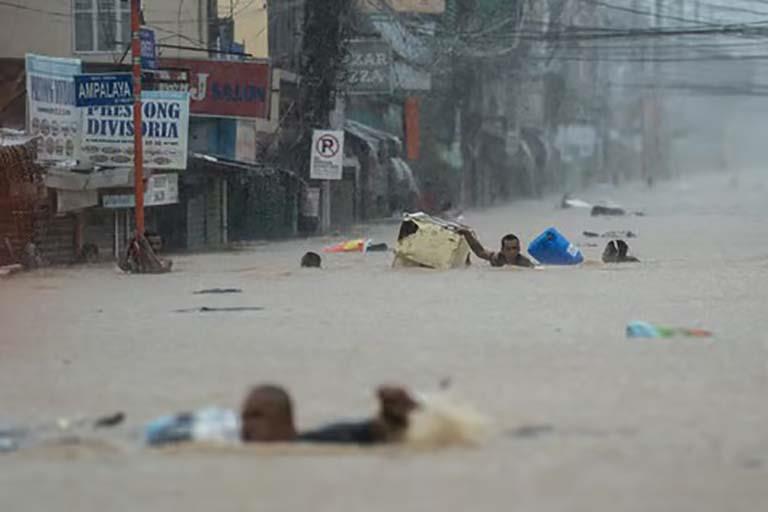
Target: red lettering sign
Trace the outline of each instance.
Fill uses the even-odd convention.
[[[161,67],[184,68],[189,70],[190,111],[192,115],[202,115],[224,117],[268,118],[269,112],[270,68],[267,62],[247,62],[177,59],[161,59]]]

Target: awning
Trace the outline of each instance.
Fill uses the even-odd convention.
[[[199,153],[192,153],[188,159],[188,170],[192,172],[182,174],[185,182],[195,181],[194,175],[195,171],[200,172],[217,172],[227,174],[242,172],[264,176],[268,176],[280,173],[290,177],[300,182],[305,182],[295,172],[279,167],[253,162],[247,162],[209,154]]]
[[[83,173],[64,170],[48,169],[44,181],[45,185],[50,188],[73,191],[95,190],[107,188],[129,188],[134,186],[134,178],[133,169],[129,168],[114,168],[112,169],[105,169],[89,173]],[[146,178],[152,175],[151,169],[144,169],[144,177]]]
[[[374,128],[362,123],[352,120],[346,120],[344,126],[345,132],[363,141],[367,144],[374,154],[378,154],[379,147],[382,143],[394,145],[394,153],[399,155],[402,151],[402,142],[398,137],[390,133]]]
[[[61,213],[80,210],[99,205],[99,191],[109,189],[125,189],[134,187],[134,172],[132,168],[112,168],[86,173],[49,168],[44,178],[44,183],[48,188],[57,189],[57,212]],[[147,181],[147,186],[151,187],[154,180],[152,169],[145,169],[144,176]],[[168,173],[154,173],[156,178]],[[122,197],[128,197],[129,193],[117,194]],[[145,205],[153,206],[151,198]],[[104,206],[108,206],[105,201]]]

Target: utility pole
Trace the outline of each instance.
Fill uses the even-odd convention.
[[[654,75],[653,106],[653,121],[652,125],[653,141],[653,154],[651,173],[651,179],[655,178],[660,175],[662,163],[662,158],[660,134],[661,128],[661,99],[659,86],[659,82],[661,78],[661,72],[659,38],[656,38],[654,44]],[[656,0],[655,4],[654,21],[655,29],[659,31],[662,27],[662,16],[663,0]]]
[[[649,176],[649,138],[648,134],[649,128],[649,94],[647,90],[643,90],[640,97],[641,145],[641,179],[645,181]],[[648,40],[640,42],[640,72],[643,77],[648,76],[648,68],[647,64],[648,52]],[[632,7],[636,10],[640,8],[638,0],[634,0]]]
[[[140,0],[131,0],[131,22],[132,44],[133,84],[133,91],[134,101],[133,108],[134,130],[134,182],[135,204],[135,220],[136,238],[139,239],[144,236],[145,230],[144,207],[143,166],[142,115],[141,90],[141,55],[140,26]]]

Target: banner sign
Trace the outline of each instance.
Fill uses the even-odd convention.
[[[83,74],[75,76],[76,94],[76,104],[79,107],[121,105],[129,105],[133,103],[133,79],[131,73],[120,73],[118,74]]]
[[[147,69],[156,69],[158,65],[157,63],[155,39],[155,34],[154,30],[144,27],[139,29],[140,47],[141,67]]]
[[[178,203],[178,174],[173,173],[169,174],[154,174],[148,178],[144,198],[144,204],[146,207],[153,206],[158,206]],[[135,194],[115,194],[102,196],[102,203],[105,208],[131,208],[135,206]]]
[[[189,114],[189,93],[169,91],[147,91],[142,93],[142,122],[144,165],[149,168],[162,169],[185,169],[187,162],[187,149]],[[134,132],[133,111],[132,106],[102,106],[82,108],[82,141],[80,149],[80,161],[86,165],[113,166],[131,166],[134,159],[133,136]]]
[[[343,172],[344,131],[320,130],[314,130],[313,134],[310,169],[310,179],[342,180]]]
[[[75,160],[79,138],[80,116],[75,103],[75,75],[81,74],[81,60],[57,58],[26,54],[27,128],[33,135],[39,135],[37,157],[40,162]]]
[[[157,69],[155,70],[143,70],[142,75],[142,91],[153,90],[176,91],[189,92],[189,71],[180,69]]]
[[[183,68],[189,70],[190,111],[192,115],[224,117],[259,118],[268,119],[269,109],[270,67],[266,62],[247,62],[181,59],[162,59],[161,66],[169,68]]]
[[[390,94],[392,89],[392,60],[390,46],[383,40],[351,40],[349,44],[349,52],[346,64],[346,84],[350,93],[357,94]]]

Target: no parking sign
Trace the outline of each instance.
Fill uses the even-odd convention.
[[[312,143],[310,173],[310,178],[314,179],[333,180],[338,180],[342,179],[343,168],[344,132],[339,130],[314,130]]]

